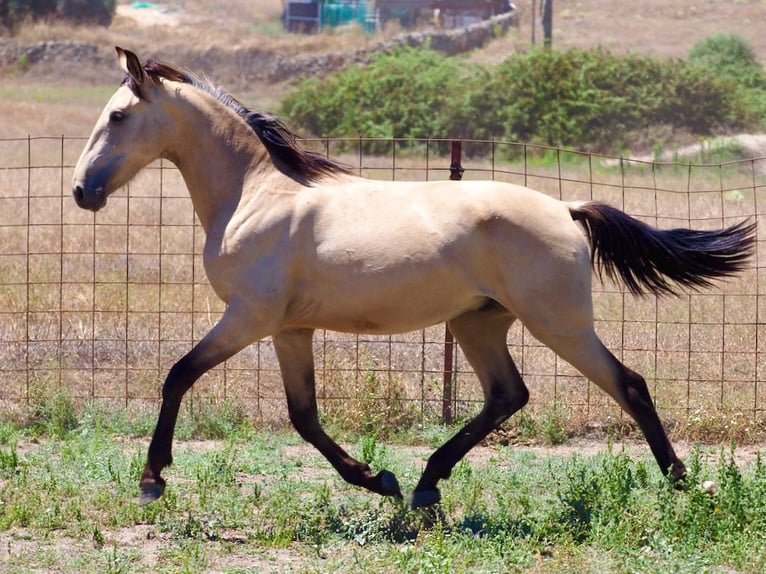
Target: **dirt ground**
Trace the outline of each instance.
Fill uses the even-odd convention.
[[[766,20],[766,3],[761,0],[676,0],[669,2],[665,0],[645,0],[641,2],[626,0],[614,0],[607,2],[600,0],[577,0],[573,2],[563,1],[555,2],[554,29],[554,45],[583,48],[600,45],[616,52],[638,51],[664,57],[684,57],[696,42],[718,32],[735,33],[747,39],[760,61],[766,60],[766,37],[763,33],[763,25]]]
[[[763,23],[766,19],[766,3],[762,0],[673,0],[646,0],[639,2],[628,0],[560,0],[554,3],[554,46],[561,48],[571,47],[586,48],[600,45],[617,52],[638,51],[665,57],[683,57],[696,42],[717,32],[733,32],[747,39],[759,59],[766,60],[766,37],[763,33]],[[230,28],[230,20],[240,18],[256,18],[250,2],[230,2],[226,10],[221,10],[218,2],[179,2],[162,4],[160,9],[138,9],[122,2],[118,9],[122,27],[130,20],[143,29],[159,26],[174,27],[197,26]],[[536,41],[540,42],[542,31],[538,18],[533,10],[533,5],[539,10],[541,0],[516,0],[515,4],[520,14],[520,27],[510,40],[517,49],[526,49],[532,40],[533,26]],[[259,0],[259,13],[271,17],[281,12],[281,0]],[[509,52],[501,41],[483,51],[488,58],[503,57]],[[236,37],[237,42],[246,43],[248,38]],[[344,42],[337,37],[336,46]]]
[[[311,571],[316,564],[313,555],[308,555],[305,544],[298,543],[280,547],[259,546],[248,539],[248,533],[234,528],[220,528],[215,541],[207,540],[204,545],[208,563],[202,571],[209,573],[245,571],[250,572],[284,572]],[[54,530],[42,540],[39,534],[23,527],[18,526],[0,533],[0,573],[5,566],[18,565],[19,557],[33,555],[37,561],[47,552],[52,556],[66,554],[70,556],[88,555],[98,551],[98,546],[87,534],[75,539]],[[132,554],[141,557],[130,564],[131,571],[147,572],[160,562],[167,563],[167,554],[174,545],[171,533],[162,531],[155,525],[138,523],[131,526],[104,530],[104,549],[114,548],[114,557]],[[567,458],[575,454],[588,459],[610,448],[606,439],[581,438],[556,446],[514,445],[507,447],[515,453],[532,453],[535,459]],[[302,479],[319,483],[334,479],[336,473],[314,448],[306,444],[297,444],[279,448],[279,456],[300,466]],[[497,447],[480,446],[472,450],[466,457],[473,469],[502,463],[503,457]],[[387,448],[398,456],[408,458],[415,464],[424,463],[433,451],[432,447],[389,444]],[[611,447],[613,452],[620,452],[624,449],[634,460],[652,458],[644,441],[631,439],[623,442],[615,442]],[[227,447],[222,441],[176,441],[176,452],[190,451],[199,452]],[[736,448],[734,457],[738,465],[744,465],[754,460],[759,449],[763,452],[764,444]],[[145,450],[148,445],[147,439],[114,439],[123,443],[126,452],[135,452],[137,446]],[[36,442],[19,442],[17,452],[22,456],[41,446]],[[703,457],[713,463],[717,460],[720,447],[703,447]],[[680,456],[686,458],[695,445],[688,442],[677,442],[676,447]],[[332,552],[347,552],[347,549],[334,548]],[[115,566],[111,571],[126,571],[115,568],[121,563],[115,561]],[[355,445],[343,445],[352,452]],[[239,480],[248,480],[240,475]],[[61,571],[52,567],[51,571]]]
[[[684,58],[698,41],[716,33],[733,33],[744,37],[750,44],[759,62],[766,63],[766,36],[763,32],[763,24],[766,20],[766,2],[759,0],[726,0],[722,1],[702,0],[679,0],[670,2],[663,0],[648,0],[641,2],[626,0],[586,0],[564,1],[560,0],[554,3],[553,45],[557,48],[589,48],[600,46],[616,53],[639,52],[665,58]],[[541,42],[542,33],[539,18],[533,17],[532,0],[515,1],[521,14],[517,32],[496,40],[484,49],[470,56],[471,61],[478,63],[497,63],[515,51],[528,49],[532,44],[533,33],[537,44]],[[538,8],[541,0],[535,0]]]

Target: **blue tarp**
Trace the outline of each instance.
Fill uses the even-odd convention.
[[[365,2],[344,2],[340,0],[323,2],[322,11],[322,26],[333,27],[357,23],[363,27],[367,26],[367,7]]]

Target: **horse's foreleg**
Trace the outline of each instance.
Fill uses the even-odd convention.
[[[278,358],[286,392],[290,420],[301,437],[318,449],[347,482],[367,489],[382,495],[401,497],[401,491],[396,477],[388,471],[384,470],[374,475],[368,465],[360,462],[349,455],[325,433],[319,422],[315,388],[312,342],[313,331],[308,329],[283,332],[272,337]]]
[[[503,422],[527,403],[529,393],[507,350],[506,334],[514,318],[500,306],[466,313],[450,321],[449,327],[475,371],[483,387],[485,401],[481,412],[429,458],[425,469],[413,493],[411,504],[414,509],[436,503],[440,500],[440,493],[437,487],[438,480],[449,478],[452,469],[470,450]]]
[[[159,498],[164,491],[165,481],[161,476],[161,470],[172,463],[172,442],[177,418],[183,396],[200,376],[236,353],[256,339],[242,323],[243,316],[228,310],[217,325],[187,354],[170,369],[162,389],[162,401],[158,421],[149,448],[147,461],[140,482],[141,493],[139,503],[143,505]]]

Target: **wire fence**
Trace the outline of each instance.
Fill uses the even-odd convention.
[[[155,162],[109,200],[108,207],[95,215],[77,208],[70,196],[71,172],[85,140],[61,136],[0,140],[0,397],[4,409],[26,409],[42,393],[60,390],[78,401],[98,400],[123,405],[158,402],[165,373],[215,322],[224,308],[207,283],[201,261],[204,238],[178,170],[166,161]],[[766,410],[766,358],[761,316],[766,312],[763,260],[764,236],[759,225],[756,257],[751,270],[711,291],[687,293],[677,298],[633,298],[616,285],[595,281],[594,300],[598,335],[623,362],[646,377],[661,412],[680,417],[716,409],[735,409],[760,421]],[[729,150],[704,148],[693,161],[660,162],[640,161],[495,141],[463,141],[464,179],[491,179],[526,185],[565,200],[602,199],[658,227],[716,228],[753,216],[761,224],[766,204],[766,158],[723,161]],[[325,409],[383,406],[423,421],[442,418],[446,404],[454,417],[476,411],[482,399],[480,387],[462,354],[445,341],[444,324],[404,335],[368,336],[320,331],[315,336],[318,395]],[[264,339],[203,377],[191,391],[191,401],[232,400],[260,421],[285,420],[284,396],[272,343]],[[589,420],[620,416],[618,407],[516,323],[509,334],[508,346],[532,393],[531,409],[557,401]],[[380,179],[434,180],[450,177],[449,142],[434,140],[321,140],[306,143],[353,166],[359,174]]]

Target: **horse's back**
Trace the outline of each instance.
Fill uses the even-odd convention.
[[[571,222],[567,204],[530,188],[502,182],[488,181],[389,182],[359,178],[347,178],[339,182],[306,189],[300,193],[321,212],[328,227],[351,226],[363,234],[365,229],[379,233],[390,227],[409,225],[418,232],[433,226],[437,230],[460,228],[473,230],[492,220],[503,220],[513,224],[520,232],[529,231],[536,233],[556,220]]]
[[[320,248],[333,252],[351,250],[370,256],[372,261],[398,260],[404,257],[411,258],[461,261],[482,260],[495,255],[506,261],[514,255],[526,260],[530,254],[537,256],[547,253],[557,258],[565,258],[588,247],[582,231],[571,218],[568,204],[526,187],[495,181],[433,182],[384,182],[360,179],[350,179],[338,186],[304,191],[305,196],[316,193],[313,200],[316,216],[312,223]]]

